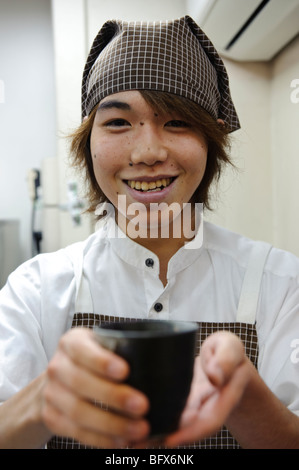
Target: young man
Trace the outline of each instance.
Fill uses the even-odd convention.
[[[290,356],[290,346],[298,329],[299,292],[298,285],[299,262],[294,256],[234,234],[204,222],[197,204],[208,206],[210,184],[219,176],[222,164],[229,162],[226,150],[228,134],[240,126],[230,95],[225,67],[212,44],[190,17],[173,21],[152,23],[107,22],[101,29],[91,49],[83,75],[82,124],[73,136],[72,149],[75,165],[85,172],[90,206],[100,217],[98,229],[88,240],[51,254],[38,256],[14,272],[0,295],[1,363],[0,399],[3,403],[0,409],[0,446],[5,447],[39,447],[47,444],[50,448],[87,446],[102,447],[146,446],[149,428],[145,415],[150,405],[142,393],[129,387],[124,381],[130,370],[124,361],[98,346],[91,330],[95,325],[115,319],[130,321],[135,318],[190,320],[200,324],[199,346],[203,343],[196,361],[192,388],[179,431],[165,439],[165,445],[174,446],[190,443],[192,447],[297,447],[299,440],[299,419],[298,368]],[[169,235],[162,236],[166,224]],[[101,402],[108,406],[99,407],[94,402]],[[186,228],[183,214],[188,214]]]

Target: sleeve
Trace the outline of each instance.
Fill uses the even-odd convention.
[[[0,292],[0,404],[25,386],[45,369],[48,361],[43,347],[41,323],[41,288],[39,264],[36,258],[28,262],[23,264],[13,273],[9,277],[7,283]]]
[[[276,305],[277,311],[275,312],[273,301],[268,296],[268,303],[264,307],[268,317],[274,317],[273,323],[268,326],[266,335],[260,350],[259,361],[259,371],[266,383],[275,395],[295,414],[299,415],[299,283],[297,277],[288,282],[288,287],[284,289],[284,296],[281,295],[278,306]],[[285,282],[280,279],[280,286],[276,285],[276,293],[272,292],[272,299],[279,292],[282,292],[281,285]]]
[[[74,274],[74,264],[77,258],[81,259],[83,244],[79,242],[68,249],[62,249],[56,252],[39,255],[24,263],[9,276],[7,283],[0,292],[0,404],[27,385],[45,370],[51,357],[55,354],[60,337],[71,327],[74,313],[76,290],[76,278]]]

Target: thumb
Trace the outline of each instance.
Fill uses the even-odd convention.
[[[229,381],[236,370],[245,360],[245,353],[244,346],[240,339],[235,334],[228,332],[218,332],[209,336],[204,342],[201,348],[201,358],[202,368],[212,384],[218,387],[222,387]]]

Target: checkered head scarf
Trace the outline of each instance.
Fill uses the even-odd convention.
[[[135,90],[147,90],[162,91],[185,97],[197,103],[215,119],[219,118],[224,121],[230,133],[240,127],[239,121],[230,94],[228,76],[223,62],[209,39],[189,15],[179,19],[171,21],[143,22],[129,22],[113,20],[105,23],[94,40],[84,69],[82,85],[82,117],[88,116],[93,107],[106,96],[122,91]]]

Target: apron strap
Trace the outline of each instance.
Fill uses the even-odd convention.
[[[243,282],[238,308],[236,321],[250,324],[254,324],[256,319],[256,315],[261,285],[264,268],[268,255],[272,247],[270,244],[263,242],[256,242],[253,247]]]
[[[80,242],[66,247],[66,250],[72,262],[73,266],[76,285],[75,308],[75,312],[88,313],[93,313],[93,303],[89,286],[87,279],[85,278],[83,264],[84,255],[83,250],[83,244]]]

